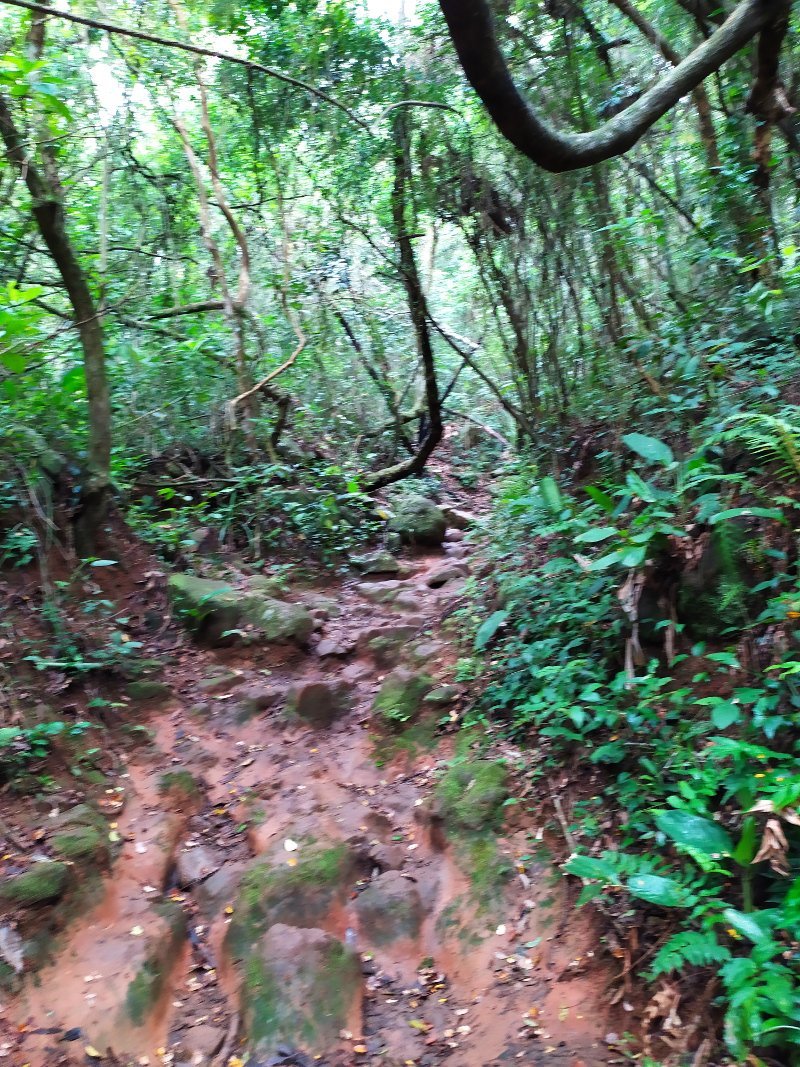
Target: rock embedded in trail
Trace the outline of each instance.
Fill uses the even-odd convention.
[[[265,643],[293,641],[300,644],[306,644],[314,628],[314,619],[305,607],[274,599],[252,588],[237,589],[227,582],[200,578],[185,574],[172,574],[168,581],[168,593],[175,613],[199,640],[212,646],[226,645],[240,641],[245,637]]]
[[[232,906],[238,893],[240,885],[245,873],[244,863],[234,863],[227,861],[216,872],[204,878],[193,886],[193,895],[200,913],[205,920],[209,922],[216,918],[227,906]]]
[[[182,889],[190,889],[219,870],[224,861],[224,856],[219,852],[205,845],[200,845],[182,850],[177,854],[175,871],[177,885]]]
[[[334,907],[344,905],[356,868],[354,857],[345,845],[314,843],[299,841],[297,850],[290,855],[283,855],[273,860],[260,860],[253,864],[243,877],[238,898],[226,939],[226,946],[236,959],[246,959],[259,936],[276,923],[290,923],[295,926],[312,927],[321,925]]]
[[[330,681],[322,678],[306,680],[291,688],[287,695],[285,709],[287,714],[298,717],[317,727],[327,728],[350,710],[352,686],[344,681]]]
[[[378,667],[392,667],[397,665],[410,640],[417,636],[421,627],[425,623],[421,622],[391,624],[373,627],[363,631],[359,635],[357,645],[359,652],[372,655]]]
[[[502,761],[476,760],[451,765],[438,787],[436,793],[436,806],[447,826],[457,830],[475,831],[499,828],[503,817],[503,805],[509,794],[507,766]]]
[[[449,505],[442,505],[441,509],[449,526],[453,527],[460,532],[479,524],[480,520],[475,514]]]
[[[426,579],[426,585],[432,589],[439,589],[451,582],[462,580],[469,576],[469,569],[466,564],[453,562],[446,562],[429,573]]]
[[[108,825],[104,817],[89,805],[81,804],[61,814],[55,819],[56,827],[50,841],[51,847],[58,858],[71,862],[80,863],[82,871],[88,866],[106,867],[110,861],[110,850],[108,836]]]
[[[68,887],[70,868],[67,863],[47,860],[34,862],[29,869],[19,874],[6,876],[0,880],[0,899],[24,906],[31,906],[56,900],[62,896]]]
[[[380,550],[358,556],[353,556],[351,562],[362,574],[371,576],[390,575],[397,575],[400,571],[400,564],[392,554],[385,550]]]
[[[388,870],[372,881],[357,897],[355,905],[361,935],[373,946],[382,947],[402,939],[414,939],[419,935],[423,919],[423,907],[420,895],[414,882],[396,870]]]
[[[434,680],[429,675],[404,668],[397,668],[385,678],[373,702],[373,709],[390,727],[397,729],[416,718],[421,710],[425,696],[434,686]]]
[[[323,658],[331,656],[344,656],[348,655],[354,651],[356,647],[356,643],[352,638],[323,638],[316,647],[315,651],[318,657]]]
[[[339,1042],[341,1031],[360,1032],[363,986],[360,959],[354,950],[323,930],[276,924],[271,927],[255,946],[249,960],[241,994],[241,1005],[250,1048],[260,1055],[274,1054],[280,1044],[298,1047],[315,1056],[327,1054]]]
[[[437,547],[442,544],[447,528],[447,521],[441,508],[428,498],[417,495],[408,495],[397,503],[394,517],[390,520],[389,529],[398,535],[404,544]]]

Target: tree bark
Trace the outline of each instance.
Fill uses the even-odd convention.
[[[489,0],[439,0],[462,68],[495,124],[506,139],[536,164],[550,171],[559,172],[583,168],[625,153],[641,138],[648,129],[683,97],[690,93],[763,30],[768,38],[782,39],[782,34],[774,29],[785,23],[792,0],[744,0],[712,35],[633,103],[594,131],[577,133],[557,130],[537,113],[516,85],[499,45]],[[771,42],[765,51],[769,60],[775,52]]]
[[[409,185],[411,174],[411,150],[406,113],[398,110],[394,124],[395,141],[394,180],[392,195],[392,215],[400,259],[399,265],[417,345],[423,369],[428,421],[427,431],[415,455],[401,462],[364,478],[365,486],[370,490],[375,490],[412,475],[421,474],[428,460],[443,436],[440,399],[426,298],[422,286],[413,249],[410,221],[408,217]]]
[[[5,97],[0,94],[0,131],[9,161],[18,168],[32,199],[32,212],[42,238],[60,275],[71,306],[82,349],[89,412],[87,477],[83,485],[80,515],[76,525],[76,546],[80,555],[90,554],[96,529],[105,516],[110,486],[111,415],[102,326],[99,311],[78,258],[67,233],[63,204],[58,194],[28,154]]]

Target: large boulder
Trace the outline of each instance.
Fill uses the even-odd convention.
[[[340,1039],[340,1031],[360,1032],[363,985],[360,959],[354,950],[323,930],[276,924],[254,946],[247,961],[241,995],[241,1007],[250,1046],[257,1055],[273,1055],[281,1044],[297,1047],[314,1056],[327,1055]]]
[[[388,870],[376,878],[360,893],[355,903],[355,909],[358,916],[360,933],[370,944],[379,947],[404,939],[414,939],[419,935],[423,918],[423,906],[416,884],[397,870]]]
[[[184,623],[201,641],[213,645],[220,645],[247,638],[265,642],[282,642],[293,641],[304,644],[313,632],[314,621],[308,610],[302,606],[277,600],[251,587],[238,589],[226,582],[201,578],[186,574],[173,574],[168,581],[168,593],[174,610]]]
[[[417,495],[404,496],[397,504],[394,517],[390,520],[389,529],[398,535],[403,543],[417,545],[438,546],[442,544],[447,528],[447,521],[441,509],[432,501],[425,497]]]

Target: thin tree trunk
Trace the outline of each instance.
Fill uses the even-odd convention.
[[[88,404],[88,472],[82,488],[81,507],[75,524],[76,548],[80,556],[91,554],[97,529],[106,514],[110,485],[111,415],[102,326],[99,311],[76,253],[67,232],[63,203],[56,191],[27,153],[5,96],[0,95],[0,131],[9,161],[18,168],[31,196],[33,217],[61,278],[71,306],[82,349]]]

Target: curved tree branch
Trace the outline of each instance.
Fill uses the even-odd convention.
[[[593,131],[582,133],[560,131],[541,118],[517,87],[499,45],[489,0],[439,0],[463,70],[503,136],[535,163],[550,171],[561,172],[586,167],[625,153],[661,117],[761,32],[768,38],[783,38],[779,28],[785,25],[792,0],[743,0],[712,35],[626,109]]]

